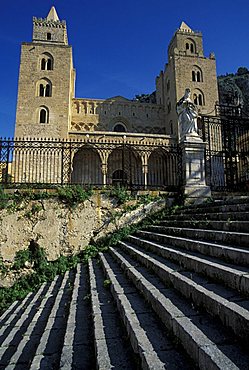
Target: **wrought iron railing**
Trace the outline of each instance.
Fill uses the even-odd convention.
[[[95,187],[102,187],[108,185],[123,185],[130,189],[156,189],[175,190],[179,188],[182,182],[181,151],[178,145],[170,145],[154,140],[149,140],[144,144],[138,140],[134,143],[127,141],[123,138],[110,140],[86,136],[83,140],[15,139],[0,139],[0,183],[5,187],[14,187],[30,185],[38,187],[50,187],[68,184],[78,184]]]
[[[249,120],[237,116],[223,117],[217,116],[219,117],[202,116],[202,128],[203,140],[207,143],[205,163],[206,165],[206,181],[213,191],[240,191],[249,192]]]

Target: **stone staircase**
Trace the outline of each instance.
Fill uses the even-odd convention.
[[[90,261],[88,266],[78,264],[76,272],[71,271],[55,279],[52,283],[41,286],[38,292],[29,295],[20,303],[16,302],[1,316],[0,337],[0,369],[26,370],[31,369],[96,369],[185,369],[249,369],[249,198],[226,202],[219,202],[185,208],[167,217],[160,224],[150,226],[129,237],[107,252],[99,254],[99,258]]]

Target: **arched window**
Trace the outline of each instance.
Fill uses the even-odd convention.
[[[126,128],[122,123],[119,123],[115,124],[115,125],[113,129],[114,132],[126,132]]]
[[[45,78],[38,81],[37,86],[37,96],[44,97],[51,97],[52,95],[52,85],[51,81],[46,78]]]
[[[188,37],[185,41],[185,45],[187,54],[191,53],[195,53],[196,51],[196,46],[195,42],[192,38]]]
[[[52,37],[51,33],[47,33],[47,40],[51,40],[52,38]]]
[[[195,82],[203,82],[203,75],[202,71],[200,67],[196,65],[193,66],[192,75],[192,81]]]
[[[201,90],[197,89],[194,92],[193,96],[193,100],[194,104],[200,106],[204,106],[205,104],[204,94],[203,94]]]
[[[49,112],[48,108],[44,107],[40,107],[39,114],[39,123],[48,123],[49,121]]]
[[[40,123],[46,123],[46,119],[47,113],[45,109],[41,109],[40,112]]]
[[[40,69],[43,70],[53,70],[54,65],[54,61],[53,56],[49,53],[46,52],[42,54],[39,59],[40,61]]]

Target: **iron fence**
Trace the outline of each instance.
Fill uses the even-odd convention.
[[[241,117],[241,115],[234,116],[218,116],[214,117],[206,116],[202,116],[202,128],[203,140],[207,142],[206,155],[205,161],[206,165],[206,181],[213,191],[249,191],[249,120]]]
[[[12,139],[0,139],[0,182],[5,187],[14,187],[30,185],[38,187],[49,187],[70,184],[79,184],[84,186],[101,187],[108,185],[121,185],[131,189],[152,189],[177,190],[182,184],[182,160],[181,151],[178,145],[168,145],[152,142],[141,144],[138,140],[134,143],[124,141],[117,139],[109,140],[94,138],[86,138],[82,140]]]

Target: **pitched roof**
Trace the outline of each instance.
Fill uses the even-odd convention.
[[[181,31],[193,32],[193,31],[183,20],[182,22],[179,29]]]

